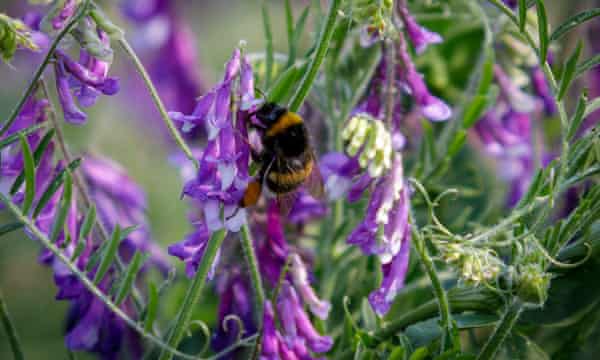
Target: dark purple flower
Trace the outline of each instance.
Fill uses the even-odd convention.
[[[203,222],[201,222],[196,225],[194,232],[189,235],[181,242],[170,245],[168,249],[169,254],[177,257],[185,263],[186,267],[186,273],[188,277],[192,278],[196,272],[205,251],[211,233]],[[213,276],[215,267],[218,262],[219,255],[218,254],[212,266],[209,275],[210,279]]]
[[[551,116],[557,112],[556,104],[550,88],[543,72],[538,65],[532,69],[531,74],[531,79],[533,87],[538,97],[540,97],[543,102],[546,115]]]
[[[426,47],[431,44],[437,44],[443,41],[442,37],[438,34],[430,31],[425,28],[420,26],[410,14],[407,7],[401,4],[399,7],[402,20],[411,41],[417,54],[420,54],[425,51]]]
[[[55,6],[52,10],[50,14],[51,18],[49,20],[53,29],[57,30],[61,29],[74,14],[77,8],[78,0],[64,0],[62,1],[58,1]]]
[[[217,329],[212,339],[212,346],[215,351],[218,352],[233,344],[240,336],[245,337],[256,333],[257,329],[253,319],[253,309],[251,288],[247,278],[243,277],[239,269],[235,268],[230,270],[224,276],[217,281],[217,290],[220,300],[218,314]],[[231,317],[236,316],[242,322],[244,333],[240,333],[241,330],[237,321]],[[235,358],[235,354],[231,354],[230,358]]]
[[[262,222],[255,221],[253,228],[254,231],[258,258],[261,272],[268,282],[273,285],[277,283],[281,272],[289,253],[289,247],[285,238],[281,216],[276,201],[272,200],[267,206],[267,210],[266,221]]]

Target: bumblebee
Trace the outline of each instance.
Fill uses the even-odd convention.
[[[293,205],[296,198],[296,190],[303,184],[312,196],[320,200],[324,195],[323,183],[310,141],[309,133],[301,116],[280,105],[268,101],[253,113],[264,128],[261,132],[262,152],[253,154],[253,159],[261,165],[256,178],[248,186],[241,201],[240,207],[246,207],[254,205],[258,202],[264,186],[277,196],[281,213],[287,213]]]

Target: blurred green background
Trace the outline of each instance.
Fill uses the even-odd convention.
[[[169,149],[150,127],[158,123],[158,119],[132,119],[139,115],[134,108],[149,105],[149,99],[130,97],[124,90],[115,96],[109,97],[103,96],[97,104],[89,110],[89,121],[84,127],[64,125],[72,151],[76,153],[91,151],[113,158],[126,167],[131,175],[145,190],[148,196],[148,216],[155,238],[165,249],[168,244],[181,240],[189,229],[186,217],[186,203],[180,199],[181,183],[177,170],[168,163]],[[51,271],[37,263],[39,245],[18,232],[0,239],[0,287],[18,329],[28,359],[66,359],[67,355],[62,336],[67,302],[54,301],[55,289]],[[264,44],[260,2],[241,0],[213,1],[179,1],[180,13],[193,28],[202,73],[208,87],[221,75],[224,63],[241,39],[246,40],[248,51],[262,51]],[[0,63],[0,119],[6,118],[32,73],[32,66],[21,63],[16,59],[11,67]],[[271,1],[269,6],[271,13],[275,50],[284,52],[287,48],[282,1]],[[550,14],[565,17],[590,3],[585,2],[547,1]],[[128,63],[117,50],[111,74],[120,77],[137,76]],[[0,11],[16,17],[23,14],[8,11],[17,8],[16,1],[0,0]],[[11,357],[4,332],[0,330],[0,360]],[[113,11],[110,16],[118,23],[124,23],[119,14]],[[310,17],[307,29],[315,31]],[[309,1],[296,1],[298,8]],[[312,34],[306,33],[306,40]]]

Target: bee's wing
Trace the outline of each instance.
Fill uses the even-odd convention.
[[[298,191],[293,191],[291,192],[277,195],[277,202],[280,214],[283,216],[287,216],[290,212],[294,206],[298,197]]]
[[[322,199],[325,197],[325,193],[323,181],[319,168],[319,165],[317,161],[317,157],[315,156],[314,152],[311,152],[312,161],[313,161],[312,171],[307,177],[304,184],[310,195],[317,199]]]

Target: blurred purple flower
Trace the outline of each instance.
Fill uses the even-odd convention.
[[[420,26],[410,14],[405,2],[404,3],[400,2],[399,11],[404,25],[417,54],[420,54],[425,51],[426,47],[431,44],[437,44],[443,42],[442,38],[439,34],[430,31],[425,28]]]
[[[49,20],[51,25],[54,30],[58,30],[62,28],[67,22],[71,16],[73,16],[77,8],[78,0],[64,0],[56,2],[52,11],[53,16]]]
[[[152,261],[165,272],[169,269],[169,262],[168,258],[161,248],[152,238],[148,221],[146,217],[147,207],[145,194],[141,187],[129,177],[126,170],[118,164],[109,159],[96,156],[87,156],[83,162],[81,168],[88,185],[91,199],[96,205],[99,217],[108,231],[112,231],[118,223],[121,227],[137,226],[136,230],[132,232],[121,242],[120,251],[123,258],[128,261],[136,250],[150,254]]]

